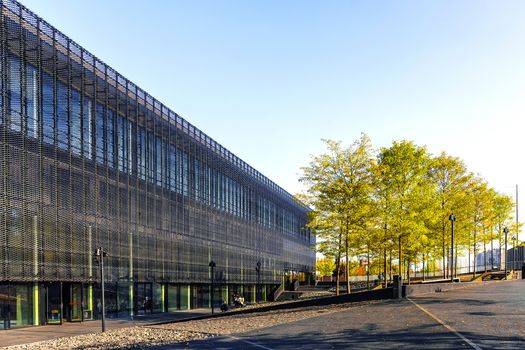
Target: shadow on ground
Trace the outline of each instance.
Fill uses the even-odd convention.
[[[179,349],[272,349],[286,350],[299,349],[303,350],[310,349],[390,349],[394,348],[413,349],[473,349],[470,345],[452,333],[445,330],[437,332],[426,325],[403,331],[391,332],[387,334],[374,332],[376,328],[372,323],[356,328],[349,327],[345,332],[328,335],[324,332],[306,332],[290,335],[276,335],[272,332],[258,334],[256,337],[238,335],[233,337],[223,336],[190,342],[151,347],[146,348],[154,350]],[[487,336],[477,333],[468,333],[463,335],[470,339],[478,339],[483,335],[483,342],[478,344],[484,348],[499,349],[523,349],[523,337],[507,337]]]

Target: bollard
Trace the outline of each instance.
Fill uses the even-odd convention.
[[[393,297],[394,299],[398,299],[402,298],[402,280],[400,275],[394,275],[393,278]]]
[[[522,266],[522,271],[521,278],[524,279],[525,279],[525,263],[523,263]]]

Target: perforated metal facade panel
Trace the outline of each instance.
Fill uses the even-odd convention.
[[[315,264],[314,239],[305,227],[307,208],[297,204],[289,194],[74,42],[15,1],[2,0],[0,19],[1,62],[0,177],[0,281],[68,281],[89,282],[97,276],[92,256],[96,246],[104,246],[108,252],[108,280],[113,282],[126,280],[168,283],[204,283],[209,281],[209,262],[214,259],[218,278],[226,283],[256,283],[256,262],[261,261],[261,282],[270,284],[279,282],[284,270],[312,272]]]

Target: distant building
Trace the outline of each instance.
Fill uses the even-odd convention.
[[[476,270],[479,271],[484,270],[486,265],[486,270],[500,269],[501,265],[500,253],[500,249],[495,249],[491,250],[487,250],[487,252],[482,252],[476,255]]]
[[[482,252],[476,255],[476,271],[485,270],[485,260],[487,265],[487,269],[490,270],[492,265],[496,269],[504,269],[505,259],[501,259],[500,254],[504,252],[504,248],[500,249],[493,249],[492,254],[489,249],[486,253]],[[521,267],[524,262],[525,251],[525,247],[521,246],[516,247],[516,250],[509,245],[506,257],[507,265],[507,269],[521,269]]]

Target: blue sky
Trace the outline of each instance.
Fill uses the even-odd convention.
[[[25,5],[281,186],[294,194],[302,189],[298,181],[300,167],[308,163],[310,155],[324,151],[321,138],[329,138],[350,143],[362,132],[369,134],[376,147],[388,146],[392,140],[410,139],[436,153],[443,151],[464,159],[470,170],[483,176],[498,190],[512,194],[516,182],[525,191],[524,134],[525,86],[525,1],[250,1],[201,0],[181,1],[154,1],[118,0],[106,1],[24,0]]]

